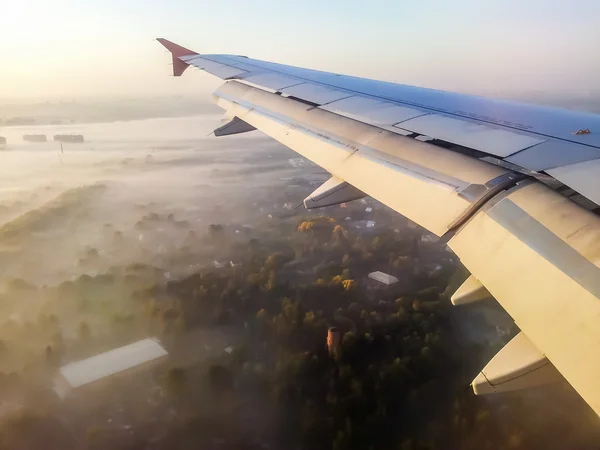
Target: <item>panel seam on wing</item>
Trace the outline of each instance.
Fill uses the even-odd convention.
[[[266,69],[251,63],[246,64],[274,73],[284,76],[304,80],[304,82],[328,87],[335,90],[347,92],[362,97],[387,101],[397,105],[407,105],[428,110],[431,115],[431,112],[462,119],[471,123],[483,123],[497,126],[497,127],[519,131],[522,133],[545,137],[574,144],[598,149],[600,146],[591,145],[541,133],[534,131],[527,130],[514,126],[502,124],[495,122],[486,120],[479,118],[474,118],[455,113],[425,105],[392,99],[388,97],[369,94],[347,88],[343,88],[319,81],[315,81],[296,75],[290,75],[274,69]],[[231,60],[226,55],[222,57]]]

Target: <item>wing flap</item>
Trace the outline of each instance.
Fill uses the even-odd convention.
[[[505,160],[508,162],[535,171],[541,171],[600,158],[600,151],[592,147],[567,143],[562,141],[550,140],[531,147],[512,155]]]
[[[350,93],[329,88],[313,83],[303,83],[283,89],[283,93],[287,96],[291,96],[297,98],[319,105],[330,103],[353,95]]]
[[[487,289],[471,274],[455,292],[451,297],[451,301],[453,305],[458,306],[477,302],[491,297],[491,296]]]
[[[504,346],[484,368],[471,384],[476,395],[504,392],[527,389],[561,381],[561,375],[542,353],[534,346],[524,333],[520,332],[508,343]]]
[[[366,194],[345,181],[335,177],[332,177],[307,196],[303,202],[306,209],[318,208],[335,205],[359,199],[365,197]]]
[[[440,236],[448,231],[449,227],[477,200],[466,194],[476,187],[485,192],[487,183],[507,173],[504,169],[443,149],[380,129],[274,94],[233,81],[227,83],[214,93],[217,103],[232,114],[296,151],[358,189],[374,197]]]
[[[436,114],[429,114],[407,120],[396,126],[413,132],[474,149],[497,156],[505,157],[524,149],[545,141],[539,138],[523,135],[517,133],[467,121],[443,116]]]
[[[297,85],[303,82],[302,80],[295,78],[274,73],[267,72],[265,73],[256,73],[252,72],[243,80],[259,86],[268,88],[274,91],[279,91],[288,87]]]
[[[524,182],[502,197],[487,205],[459,230],[448,244],[467,268],[503,306],[537,349],[546,356],[596,412],[600,414],[600,392],[597,388],[597,379],[600,372],[600,361],[596,355],[600,337],[600,270],[596,262],[600,260],[600,219],[539,183]]]
[[[230,120],[226,120],[224,124],[214,130],[213,132],[216,137],[227,136],[231,135],[244,133],[256,130],[256,129],[239,118],[237,117],[232,117]]]
[[[550,175],[579,192],[600,206],[600,159],[596,159],[592,161],[579,162],[575,164],[554,168],[547,171]]]
[[[428,113],[419,109],[396,105],[392,103],[361,96],[352,96],[321,106],[321,109],[369,124],[387,129],[396,132],[401,132],[392,126],[408,120]]]

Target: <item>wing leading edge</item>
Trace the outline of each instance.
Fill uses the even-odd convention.
[[[201,55],[166,41],[159,41],[173,53],[174,75],[180,75],[190,64],[228,81],[214,93],[214,99],[244,131],[258,129],[328,170],[339,185],[346,183],[375,198],[439,236],[447,237],[449,245],[472,274],[473,290],[486,290],[500,302],[522,330],[520,337],[507,345],[473,382],[479,392],[493,392],[539,384],[550,378],[554,366],[600,415],[600,391],[595,383],[600,373],[600,362],[595,355],[600,339],[600,265],[600,218],[535,179],[550,175],[596,203],[600,203],[596,174],[598,163],[587,169],[588,177],[573,175],[586,171],[585,161],[600,160],[600,116],[596,116],[472,97],[297,68],[231,55]],[[590,133],[572,134],[585,127]],[[502,166],[485,161],[503,161]]]

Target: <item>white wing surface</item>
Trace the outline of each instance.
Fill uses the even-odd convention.
[[[304,203],[317,206],[352,200],[368,194],[444,239],[473,275],[453,297],[455,305],[493,295],[518,324],[522,332],[499,352],[472,383],[476,393],[501,392],[539,385],[557,379],[559,372],[600,415],[600,358],[596,355],[600,342],[600,200],[600,116],[439,91],[299,68],[237,56],[199,54],[160,38],[159,41],[172,53],[174,74],[179,77],[189,65],[201,69],[227,81],[213,94],[216,102],[232,120],[218,129],[219,136],[258,129],[331,172],[333,179],[313,193]]]

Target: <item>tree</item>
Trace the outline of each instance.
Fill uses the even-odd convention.
[[[23,407],[12,411],[9,410],[3,414],[2,421],[0,425],[0,447],[4,449],[43,449],[54,450],[80,447],[80,443],[76,442],[72,434],[62,422],[57,418],[33,409]]]
[[[313,229],[315,223],[311,221],[305,221],[301,223],[300,223],[297,229],[300,232],[307,232]]]
[[[163,312],[161,319],[161,330],[164,336],[174,332],[180,328],[181,324],[178,320],[181,315],[175,308],[169,308]]]
[[[224,230],[223,226],[219,224],[212,224],[210,225],[209,226],[209,231],[211,235],[217,235],[221,234]]]
[[[381,238],[378,236],[373,239],[372,243],[371,247],[372,245],[373,250],[377,250],[381,247],[382,243]]]
[[[357,337],[355,332],[351,331],[347,332],[346,332],[342,338],[342,340],[341,344],[344,351],[345,352],[351,352],[356,345],[357,341]]]
[[[403,267],[408,267],[410,263],[410,258],[407,256],[399,256],[394,260],[393,265],[395,269],[405,268]]]
[[[176,367],[177,368],[171,368],[167,371],[165,379],[165,388],[169,395],[174,396],[178,396],[183,393],[185,387],[186,381],[186,373],[185,369]]]
[[[297,302],[293,302],[288,298],[284,298],[282,302],[282,314],[288,322],[292,323],[296,323],[298,321],[300,312],[299,304]]]
[[[343,279],[342,275],[337,275],[332,278],[331,284],[336,285],[341,285],[343,281]]]
[[[344,430],[339,430],[332,444],[332,450],[345,450],[349,448],[350,440],[349,440],[347,432],[342,431]]]
[[[223,392],[229,390],[233,387],[233,376],[230,370],[221,365],[217,364],[214,364],[209,367],[208,374],[209,382],[212,389],[216,392]]]
[[[264,266],[269,270],[277,270],[281,267],[288,262],[293,259],[291,256],[280,252],[278,252],[269,256],[266,260]]]
[[[355,288],[356,287],[356,283],[355,281],[350,279],[347,279],[342,281],[342,285],[344,289],[344,290],[349,291]]]
[[[60,355],[59,355],[53,350],[51,345],[47,345],[45,351],[45,356],[47,365],[49,369],[53,370],[57,368],[59,366],[60,362]]]
[[[316,320],[316,314],[312,311],[311,311],[306,312],[306,313],[303,321],[304,325],[310,326],[314,325],[314,324]]]
[[[50,344],[49,344],[55,353],[60,357],[63,353],[65,348],[64,341],[62,334],[59,332],[55,332],[52,336],[50,340]]]
[[[84,321],[82,321],[79,326],[78,331],[78,337],[80,341],[84,342],[88,342],[91,338],[91,331],[90,327],[88,323]]]
[[[260,284],[261,280],[261,275],[258,273],[252,273],[247,276],[247,283],[254,286],[258,286]]]
[[[345,240],[347,236],[347,233],[345,229],[340,225],[336,225],[333,230],[332,235],[332,239],[337,242],[341,242]]]
[[[265,286],[265,289],[270,292],[274,290],[277,284],[277,278],[275,270],[271,270],[269,274],[269,277]]]

